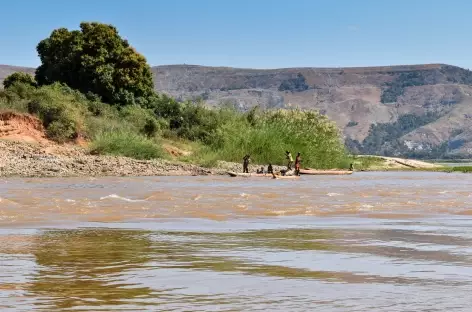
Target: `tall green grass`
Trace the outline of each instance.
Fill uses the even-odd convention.
[[[213,162],[217,159],[222,160],[240,162],[245,154],[249,154],[254,163],[263,164],[269,163],[282,165],[286,163],[285,156],[285,151],[290,151],[294,158],[299,151],[302,157],[302,166],[314,168],[345,168],[349,167],[349,161],[336,126],[324,116],[316,112],[279,110],[259,113],[251,112],[245,115],[225,113],[226,122],[218,128],[213,137],[210,144],[203,148],[195,157],[208,163]]]
[[[105,132],[97,134],[90,147],[91,154],[119,155],[138,159],[147,160],[155,158],[159,158],[163,157],[164,153],[160,145],[153,140],[145,137],[139,134],[127,131],[118,131],[114,132]]]
[[[452,167],[450,170],[454,172],[455,172],[472,173],[472,166],[454,166],[456,167]]]

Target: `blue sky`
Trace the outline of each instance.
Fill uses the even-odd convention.
[[[115,25],[123,37],[127,38],[134,47],[145,56],[151,65],[176,64],[190,64],[260,68],[365,66],[428,63],[445,63],[472,69],[472,0],[295,0],[134,0],[130,1],[94,0],[68,1],[60,0],[15,0],[1,3],[2,17],[0,21],[0,64],[27,66],[38,66],[39,62],[35,48],[38,42],[49,35],[53,29],[61,27],[77,29],[81,21],[98,21]]]

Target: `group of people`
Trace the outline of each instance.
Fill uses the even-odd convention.
[[[290,151],[286,151],[287,168],[287,172],[292,170],[292,166],[294,162],[292,155]],[[295,175],[299,175],[300,173],[301,159],[301,154],[299,151],[295,159]],[[250,155],[248,154],[243,157],[243,172],[245,173],[249,173],[248,169],[250,160]],[[272,164],[268,165],[267,173],[272,174],[274,174]],[[256,171],[258,174],[262,174],[266,172],[264,172],[264,167],[261,167],[261,169]]]

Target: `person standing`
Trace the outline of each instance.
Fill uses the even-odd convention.
[[[295,175],[297,175],[298,176],[300,172],[301,159],[301,155],[299,151],[298,153],[295,160]]]
[[[250,155],[245,155],[243,158],[243,173],[249,173],[248,168],[250,159]]]
[[[288,163],[287,166],[287,170],[292,170],[291,165],[292,167],[293,162],[293,158],[290,152],[288,151],[286,151],[286,158]]]
[[[268,167],[268,172],[269,174],[273,174],[273,169],[272,164],[269,164]]]

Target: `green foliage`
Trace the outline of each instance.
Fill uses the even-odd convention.
[[[87,110],[87,101],[85,97],[78,92],[73,90],[66,86],[57,83],[52,85],[39,88],[34,91],[28,104],[28,112],[36,115],[41,119],[45,128],[46,128],[48,137],[59,142],[64,142],[76,138],[84,132],[84,117]]]
[[[256,108],[243,115],[229,106],[214,110],[206,108],[202,103],[179,103],[165,95],[156,96],[143,107],[136,105],[118,107],[105,104],[91,94],[85,95],[64,85],[56,84],[34,88],[21,84],[16,84],[10,88],[0,92],[0,107],[5,105],[37,115],[42,121],[50,138],[62,142],[81,136],[91,141],[93,153],[120,155],[143,159],[162,157],[162,151],[157,140],[161,132],[171,134],[178,140],[190,140],[200,147],[190,159],[207,166],[214,166],[218,160],[235,161],[239,162],[244,154],[250,153],[254,162],[280,164],[285,164],[284,151],[302,152],[303,165],[318,168],[345,167],[349,165],[337,128],[326,117],[314,112],[289,111],[283,110],[267,112],[261,112]]]
[[[136,159],[149,159],[158,158],[163,156],[163,152],[160,146],[154,141],[136,133],[128,131],[115,131],[113,132],[104,132],[97,135],[91,145],[91,153],[98,154],[118,155],[135,158]]]
[[[129,123],[139,132],[149,137],[153,137],[160,133],[161,125],[154,115],[152,110],[143,108],[139,106],[135,105],[132,105],[124,107],[120,110],[120,115],[123,119],[125,121]]]
[[[472,166],[456,166],[452,168],[452,171],[456,172],[471,173],[472,171]]]
[[[49,37],[41,41],[36,47],[42,64],[36,69],[36,80],[41,85],[47,85],[56,82],[61,82],[84,93],[92,93],[98,95],[105,103],[131,104],[144,101],[153,94],[153,83],[151,70],[144,57],[133,49],[128,42],[120,37],[116,28],[111,25],[84,22],[80,24],[80,30],[69,31],[65,28],[60,28],[53,31]]]
[[[21,72],[16,72],[6,77],[3,82],[3,85],[5,89],[9,88],[15,84],[19,84],[18,83],[27,85],[35,87],[37,85],[35,80],[33,76],[29,74]]]
[[[203,103],[193,103],[189,102],[179,103],[175,100],[165,95],[161,95],[153,98],[148,106],[159,118],[168,120],[169,126],[169,130],[178,137],[194,141],[200,141],[206,144],[210,143],[213,139],[214,134],[218,127],[222,125],[225,121],[225,116],[221,115],[222,110],[212,110],[205,107]]]
[[[358,122],[353,121],[349,121],[347,125],[345,126],[348,127],[353,127],[358,125]]]
[[[309,87],[306,83],[306,80],[304,76],[300,73],[299,74],[298,72],[297,77],[284,80],[280,85],[278,89],[280,91],[288,91],[297,92],[304,91],[309,89]]]
[[[285,151],[290,150],[292,154],[301,153],[303,161],[303,166],[319,168],[345,167],[349,165],[345,151],[340,139],[339,132],[335,125],[324,116],[314,112],[277,110],[258,114],[253,125],[248,120],[248,115],[242,115],[229,111],[220,111],[220,115],[225,115],[226,122],[220,126],[214,134],[211,143],[205,153],[213,153],[214,157],[221,160],[240,162],[244,154],[250,154],[253,162],[264,164],[270,163],[275,164],[285,164]]]
[[[353,156],[351,160],[354,166],[355,171],[356,170],[368,170],[378,168],[382,168],[385,162],[382,158],[373,156]]]
[[[11,110],[23,113],[27,113],[28,111],[27,105],[29,100],[34,92],[34,87],[20,83],[16,83],[9,87],[8,89],[0,90],[0,108],[4,110]]]

